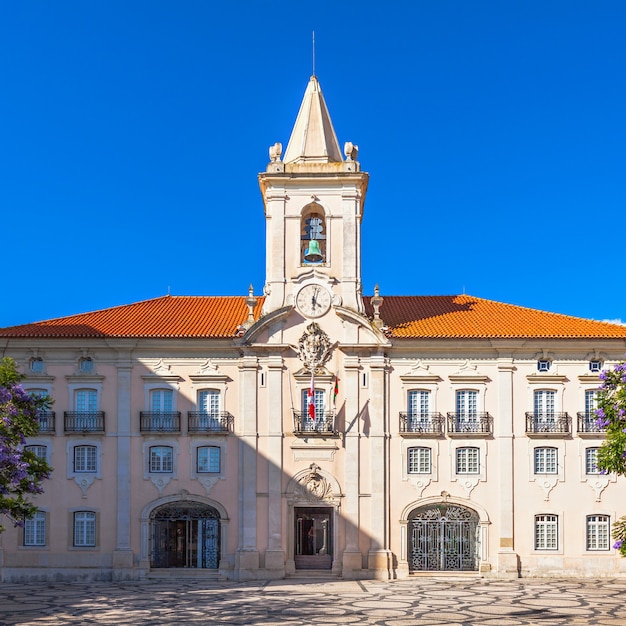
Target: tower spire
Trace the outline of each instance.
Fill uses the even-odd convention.
[[[288,145],[283,157],[284,163],[320,163],[343,162],[341,151],[323,95],[318,79],[314,74],[309,80]]]

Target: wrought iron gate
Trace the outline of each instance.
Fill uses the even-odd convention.
[[[152,515],[152,547],[151,568],[194,568],[217,569],[219,564],[219,513],[211,507],[200,503],[176,502],[157,509]]]
[[[431,507],[415,509],[409,517],[409,571],[478,571],[478,515],[472,510],[461,506],[442,503]]]

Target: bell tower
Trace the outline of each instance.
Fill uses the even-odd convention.
[[[351,143],[346,143],[342,154],[317,77],[313,75],[309,80],[287,148],[283,155],[281,143],[270,146],[270,161],[265,171],[258,175],[266,215],[266,273],[264,314],[291,305],[296,306],[306,317],[320,317],[333,306],[342,306],[362,313],[364,309],[361,292],[361,222],[369,175],[360,170],[357,147]]]

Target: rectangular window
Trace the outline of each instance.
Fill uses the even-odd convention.
[[[475,419],[477,411],[478,392],[473,390],[462,390],[456,392],[456,411],[459,417]]]
[[[158,389],[150,391],[150,411],[155,413],[172,412],[173,402],[173,394],[172,390],[164,389]]]
[[[599,470],[597,466],[597,458],[598,448],[596,447],[585,448],[585,472],[587,475],[591,475],[600,474]]]
[[[609,550],[610,542],[610,523],[609,516],[601,515],[592,515],[587,517],[586,522],[586,549],[589,551],[598,551]]]
[[[480,470],[479,457],[479,448],[475,447],[465,447],[456,449],[456,474],[478,474]]]
[[[597,390],[587,390],[585,393],[585,416],[589,419],[595,420],[596,418],[595,410],[597,409]]]
[[[47,457],[47,446],[43,445],[27,445],[24,449],[33,453],[37,457],[46,461]]]
[[[218,390],[203,390],[198,392],[198,411],[204,414],[217,416],[220,411],[220,394]]]
[[[534,392],[534,411],[538,417],[544,416],[554,418],[555,408],[555,399],[556,393],[552,390],[539,390]]]
[[[169,446],[154,446],[149,448],[149,465],[151,473],[173,473],[173,449]]]
[[[98,410],[97,401],[97,391],[94,389],[83,389],[75,391],[75,412],[94,412]]]
[[[43,511],[37,511],[33,517],[33,518],[24,520],[24,546],[46,546],[46,513]]]
[[[427,418],[430,410],[430,392],[423,390],[413,390],[408,392],[408,412],[411,418],[423,419]]]
[[[217,446],[204,446],[202,447],[198,447],[197,452],[197,473],[220,473],[220,457],[221,449]]]
[[[95,512],[85,511],[74,512],[74,546],[81,547],[94,547],[96,544],[96,516]]]
[[[96,446],[74,446],[74,472],[97,472],[97,450]]]
[[[323,420],[325,409],[325,390],[315,389],[314,401],[315,413],[315,420]],[[308,394],[309,390],[303,390],[302,399],[302,410],[303,414],[308,415],[309,399]]]
[[[534,474],[556,474],[558,466],[557,462],[558,456],[558,452],[556,448],[550,447],[543,448],[535,448],[534,453]]]
[[[431,449],[427,447],[416,447],[408,449],[408,474],[430,474],[432,470],[432,458]]]
[[[537,515],[535,518],[535,550],[554,550],[558,549],[558,517],[555,515]]]

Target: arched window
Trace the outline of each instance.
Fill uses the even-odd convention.
[[[301,226],[301,262],[306,265],[313,264],[318,264],[326,262],[326,222],[323,209],[318,203],[311,203],[302,209]]]

